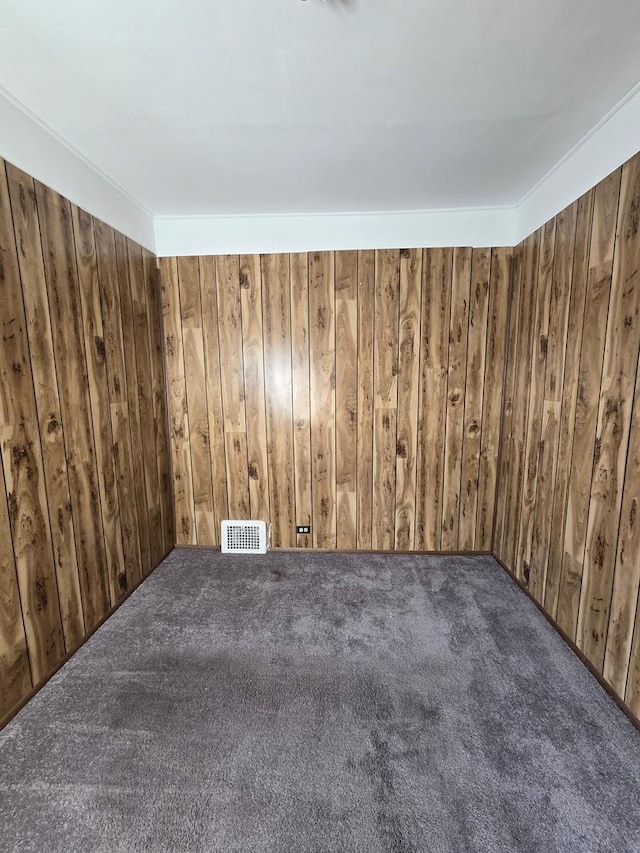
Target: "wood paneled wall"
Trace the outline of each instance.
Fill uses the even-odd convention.
[[[512,249],[455,249],[331,252],[283,255],[164,258],[161,263],[177,537],[179,544],[216,545],[223,518],[261,518],[272,521],[274,545],[349,549],[490,550],[492,541]],[[310,525],[311,536],[296,536],[295,525]]]
[[[0,491],[0,720],[55,669],[124,595],[139,583],[174,545],[166,411],[160,291],[155,256],[0,159],[0,440],[2,481]]]
[[[639,154],[527,239],[516,252],[508,341],[504,416],[495,551],[636,715],[640,714],[640,538],[638,508],[640,497],[640,247],[640,158]]]

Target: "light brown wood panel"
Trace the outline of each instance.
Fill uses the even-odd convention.
[[[213,489],[211,469],[207,392],[200,290],[199,261],[197,257],[185,257],[178,260],[178,277],[185,377],[186,398],[189,402],[188,413],[194,508],[195,535],[198,545],[213,545],[216,540],[214,527],[213,498]]]
[[[162,558],[164,552],[161,527],[160,489],[155,454],[156,450],[155,441],[153,391],[150,342],[149,337],[149,309],[147,297],[148,280],[145,271],[145,265],[142,248],[130,239],[127,242],[129,266],[129,284],[132,300],[132,314],[135,342],[138,409],[140,420],[140,432],[142,444],[142,458],[144,473],[145,499],[149,528],[150,570],[155,567]]]
[[[454,249],[397,249],[211,258],[171,259],[162,260],[162,283],[166,296],[165,326],[169,388],[177,388],[175,409],[187,428],[173,443],[174,472],[207,463],[193,456],[193,423],[198,407],[193,394],[207,400],[211,478],[217,527],[219,509],[241,482],[242,513],[256,518],[259,510],[271,521],[275,546],[406,549],[440,549],[445,481],[447,390],[459,389],[449,434],[457,443],[455,475],[448,480],[447,496],[466,522],[462,539],[456,522],[443,547],[450,550],[473,546],[478,529],[486,550],[492,542],[502,393],[502,363],[505,353],[512,250],[497,250],[493,275],[490,249],[475,252],[478,295],[473,311],[470,348],[467,342],[473,250],[456,249],[456,300],[453,318],[451,312]],[[206,390],[190,392],[187,341],[197,314],[199,280]],[[464,411],[473,430],[464,455]],[[296,536],[295,525],[310,525],[312,534]],[[465,499],[460,496],[463,459],[465,464]],[[487,355],[501,364],[490,372]],[[177,343],[174,331],[176,315],[181,318]],[[198,532],[194,505],[189,523]],[[189,272],[178,276],[180,264]]]
[[[216,259],[216,270],[221,379],[227,466],[227,482],[230,516],[235,519],[245,519],[250,517],[244,376],[242,345],[242,325],[240,291],[239,256],[223,256]]]
[[[7,172],[21,279],[29,284],[23,291],[27,331],[42,450],[47,496],[63,630],[66,649],[73,648],[85,634],[84,618],[80,587],[62,421],[52,338],[34,182],[30,176],[7,163]]]
[[[453,254],[451,249],[436,249],[424,252],[423,267],[419,407],[419,439],[417,462],[417,515],[415,545],[417,550],[441,550],[444,467],[444,426],[446,421],[452,269]]]
[[[317,252],[309,254],[310,376],[311,410],[312,484],[313,514],[312,528],[314,547],[336,548],[336,493],[335,472],[336,468],[335,419],[336,400],[335,305],[335,280],[334,259],[331,252]]]
[[[206,383],[207,387],[208,419],[214,512],[214,542],[219,543],[221,530],[221,521],[230,517],[226,472],[226,459],[221,379],[216,278],[215,262],[213,258],[199,258],[201,311],[202,309]]]
[[[596,447],[592,477],[583,578],[578,622],[577,643],[598,669],[602,669],[610,610],[610,604],[632,408],[640,342],[640,288],[635,282],[640,266],[640,241],[637,237],[640,205],[640,158],[625,165],[622,172],[617,235],[614,257],[613,277],[616,284],[610,301],[597,427]]]
[[[0,413],[1,485],[0,504],[0,723],[33,688],[40,685],[110,609],[141,578],[138,509],[133,469],[123,327],[148,347],[139,352],[134,390],[142,401],[156,396],[155,417],[149,417],[147,437],[152,448],[140,452],[142,483],[151,482],[148,494],[158,507],[159,473],[169,471],[170,454],[167,442],[158,437],[166,417],[160,303],[151,301],[140,248],[128,243],[136,261],[118,269],[114,231],[19,170],[0,159]],[[173,545],[173,534],[158,514],[156,561]],[[120,288],[130,294],[133,323],[129,326],[120,302]],[[151,350],[148,345],[152,328],[161,347]]]
[[[293,474],[294,456],[292,414],[293,408],[291,320],[291,290],[289,257],[281,255],[265,255],[261,262],[263,289],[263,332],[267,356],[265,360],[265,385],[267,420],[267,440],[269,467],[270,501],[273,541],[275,546],[288,547],[295,545],[295,487]]]
[[[398,367],[398,399],[396,451],[395,548],[399,550],[413,550],[415,545],[416,499],[416,463],[418,436],[418,419],[420,364],[420,334],[422,291],[422,271],[423,251],[403,249],[400,253]]]
[[[18,583],[4,479],[0,465],[0,536],[0,721],[28,693],[32,686],[31,674]]]
[[[544,387],[547,359],[551,288],[555,239],[555,220],[551,220],[541,230],[539,266],[535,275],[537,279],[535,311],[533,319],[533,334],[531,356],[531,368],[528,392],[527,428],[524,442],[523,465],[523,488],[519,511],[519,527],[516,571],[526,586],[536,589],[537,584],[530,574],[533,525],[537,494],[539,453],[542,431],[544,400]]]
[[[267,456],[267,441],[263,354],[264,348],[262,329],[262,285],[260,261],[254,256],[241,256],[239,270],[242,317],[242,334],[247,436],[250,510],[252,518],[266,520],[270,518],[269,493],[269,470]]]
[[[536,498],[532,522],[529,588],[534,597],[542,604],[545,598],[548,558],[558,459],[558,443],[561,415],[565,355],[567,347],[568,318],[571,293],[577,206],[573,205],[557,216],[556,225],[553,270],[550,285],[549,319],[541,432],[538,451],[538,464]]]
[[[400,252],[395,250],[376,251],[375,260],[374,378],[373,461],[373,548],[383,550],[393,550],[395,541],[396,505],[396,469],[398,381],[399,261]]]
[[[308,253],[291,254],[290,263],[291,314],[292,375],[293,394],[292,407],[294,464],[294,498],[296,525],[311,526],[313,508],[312,501],[311,462],[309,328],[309,292]],[[298,547],[311,547],[313,535],[303,534],[297,537]]]
[[[482,419],[484,392],[491,266],[491,249],[475,249],[472,254],[471,279],[468,314],[467,358],[464,400],[463,440],[461,466],[459,534],[458,543],[461,550],[474,550],[478,510],[479,482],[479,469],[482,433]]]
[[[0,298],[2,329],[0,340],[0,445],[9,515],[25,631],[33,681],[37,683],[59,662],[65,651],[44,476],[44,469],[33,382],[19,266],[5,167],[1,162],[0,177]]]
[[[176,541],[178,545],[197,544],[190,448],[190,440],[184,366],[184,352],[181,319],[178,268],[177,259],[161,259],[163,306],[163,319],[167,368],[169,427],[172,454],[173,484]]]
[[[564,546],[557,615],[559,625],[571,638],[575,640],[581,589],[594,449],[595,445],[599,395],[605,344],[605,337],[612,281],[612,271],[620,180],[620,171],[601,182],[595,190],[590,247],[589,268],[578,381],[578,395],[574,424],[574,433]]]
[[[98,266],[98,284],[102,313],[112,436],[113,457],[120,508],[120,516],[123,541],[124,570],[127,581],[127,589],[132,589],[142,573],[139,537],[138,513],[134,489],[133,452],[129,425],[123,338],[114,231],[104,223],[94,221]]]
[[[549,323],[541,426],[535,471],[529,469],[533,516],[530,589],[563,631],[576,641],[588,660],[635,715],[640,711],[640,568],[637,508],[640,497],[640,418],[638,414],[640,391],[640,287],[637,280],[640,267],[640,155],[635,156],[545,226],[556,230],[555,255],[549,307]],[[512,416],[506,404],[501,435],[502,470],[507,480],[497,489],[498,519],[507,519],[504,530],[500,520],[496,528],[496,548],[510,571],[517,573],[519,561],[527,561],[522,537],[514,542],[512,520],[531,509],[523,505],[526,490],[517,488],[522,466],[518,438],[531,430],[532,411],[526,420],[518,406],[534,399],[538,383],[535,348],[527,363],[523,343],[507,350],[507,398],[510,373],[514,375]],[[530,237],[515,250],[526,269],[521,305],[530,305],[547,288],[544,262],[530,275]],[[512,308],[510,321],[525,322],[531,311]],[[518,330],[518,337],[524,340],[527,330]],[[525,381],[531,369],[532,382]]]
[[[472,250],[456,248],[453,255],[453,266],[447,386],[447,397],[445,427],[445,453],[443,491],[442,530],[441,546],[443,550],[455,550],[458,544],[461,492],[462,458],[467,350],[472,257]]]
[[[357,251],[335,253],[335,287],[336,407],[336,491],[337,513],[337,547],[343,549],[355,549],[357,540],[356,522],[357,444],[357,303],[358,278]]]
[[[140,551],[143,577],[149,572],[151,567],[150,523],[147,502],[146,475],[145,466],[146,462],[143,435],[139,394],[137,351],[139,343],[136,339],[133,305],[132,282],[135,272],[130,262],[127,239],[123,235],[115,232],[116,260],[119,287],[125,360],[128,412],[133,450],[134,488],[136,499],[138,519]]]
[[[357,548],[362,549],[372,548],[373,492],[373,454],[374,332],[375,253],[371,251],[358,251],[358,292],[357,380],[358,384],[357,415]]]
[[[592,191],[577,201],[575,236],[573,246],[569,242],[566,248],[572,270],[564,269],[563,276],[571,275],[571,295],[570,299],[562,397],[562,407],[558,453],[558,464],[553,501],[547,574],[545,590],[545,608],[552,618],[557,619],[558,603],[564,546],[564,534],[567,516],[567,503],[571,470],[570,465],[572,453],[579,383],[580,356],[585,308],[594,195]]]
[[[512,389],[512,374],[507,373],[504,368],[507,346],[507,335],[510,298],[519,298],[514,277],[513,252],[509,249],[492,249],[489,303],[489,314],[487,320],[487,332],[480,441],[480,456],[478,464],[478,485],[475,540],[474,545],[476,550],[491,551],[496,504],[501,423],[501,414],[504,398],[506,407],[506,387]],[[514,329],[509,328],[510,340],[514,341],[516,330],[514,322]]]
[[[78,272],[82,323],[93,427],[95,454],[100,495],[100,503],[105,550],[105,567],[109,584],[110,605],[114,605],[127,592],[127,581],[124,560],[118,496],[112,449],[113,443],[105,357],[106,357],[98,281],[95,240],[92,218],[85,212],[74,207],[72,214]]]

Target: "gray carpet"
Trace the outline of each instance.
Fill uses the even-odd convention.
[[[461,853],[465,851],[640,851],[640,735],[492,558],[273,552],[263,558],[219,555],[215,552],[176,550],[0,735],[0,849],[7,851],[317,851]]]

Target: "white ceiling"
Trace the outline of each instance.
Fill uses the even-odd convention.
[[[93,0],[0,0],[0,86],[155,216],[413,210],[514,205],[640,80],[640,2],[633,0],[365,0]]]

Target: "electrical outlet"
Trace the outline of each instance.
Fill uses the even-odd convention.
[[[296,530],[298,535],[310,534],[311,533],[311,529],[310,525],[297,525]]]

